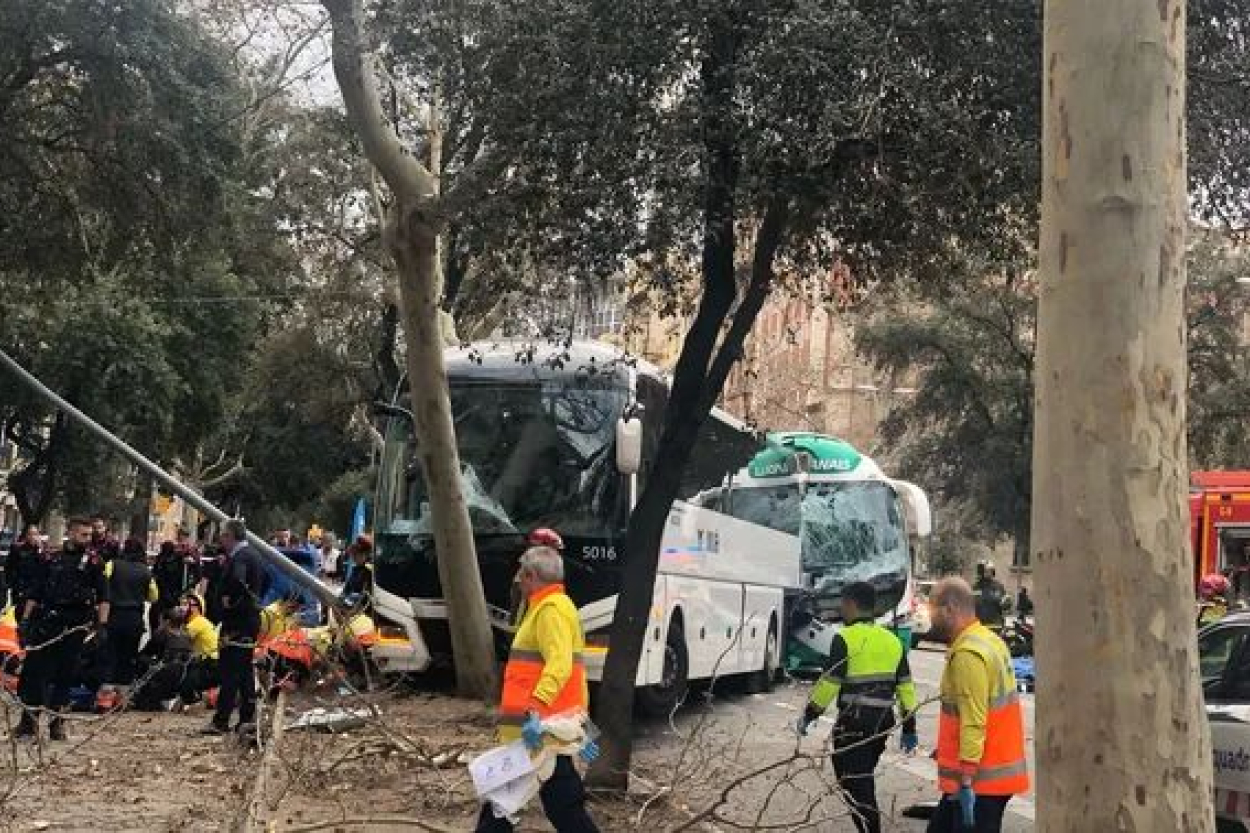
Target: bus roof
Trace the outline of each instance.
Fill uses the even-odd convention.
[[[584,341],[502,339],[476,342],[449,348],[445,351],[444,358],[449,377],[456,377],[515,383],[571,378],[598,378],[602,382],[625,382],[630,375],[649,377],[671,389],[671,377],[655,365],[630,355],[618,348],[600,342]],[[715,406],[710,413],[717,420],[739,431],[750,434],[751,430],[747,423]]]
[[[500,340],[476,342],[448,348],[444,356],[449,375],[502,381],[521,382],[573,377],[589,378],[598,376],[613,380],[623,380],[632,372],[663,378],[659,370],[607,345],[590,342],[550,342],[539,340]]]
[[[874,462],[845,441],[832,436],[808,432],[780,432],[768,434],[768,447],[756,454],[748,464],[745,479],[771,482],[795,478],[798,473],[796,462],[798,452],[804,452],[812,459],[808,474],[810,480],[885,478]]]

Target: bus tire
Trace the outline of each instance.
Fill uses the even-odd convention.
[[[664,659],[661,683],[643,687],[638,690],[636,698],[639,710],[644,715],[650,717],[668,717],[680,704],[685,697],[688,685],[689,660],[682,622],[675,618],[670,624],[666,637]]]
[[[765,654],[762,668],[751,674],[748,683],[748,693],[765,693],[773,690],[778,676],[780,664],[780,646],[775,616],[770,622],[765,644]]]

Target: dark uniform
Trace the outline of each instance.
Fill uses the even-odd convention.
[[[815,686],[804,714],[804,727],[818,718],[830,707],[836,705],[838,712],[833,735],[833,766],[840,785],[849,798],[855,826],[860,833],[881,833],[880,815],[875,790],[875,770],[886,745],[886,736],[895,725],[894,709],[897,704],[903,715],[905,734],[915,736],[917,700],[915,688],[901,641],[894,633],[867,618],[848,624],[832,641],[828,669]]]
[[[69,691],[77,681],[83,645],[89,631],[103,632],[98,627],[98,606],[108,601],[107,586],[102,557],[92,550],[68,543],[62,550],[46,553],[40,560],[30,585],[28,602],[34,602],[34,609],[22,628],[26,653],[19,685],[19,696],[26,707],[19,730],[20,735],[33,733],[35,725],[35,710],[42,707],[54,712],[63,710],[69,704]],[[64,738],[62,719],[55,716],[50,727],[53,739]]]
[[[20,620],[24,614],[25,601],[30,595],[31,585],[37,575],[43,549],[39,541],[27,541],[23,539],[14,545],[5,563],[5,577],[15,610],[16,617]]]
[[[367,615],[372,615],[372,601],[374,574],[374,567],[372,563],[353,564],[350,575],[340,594],[343,603],[352,607],[358,607]]]
[[[162,544],[152,570],[152,574],[158,589],[157,600],[149,607],[149,628],[153,634],[160,628],[164,614],[176,606],[183,593],[195,587],[201,577],[200,555],[193,547],[181,547],[169,541]]]
[[[107,562],[111,561],[120,556],[122,547],[121,542],[116,538],[106,533],[102,534],[93,533],[91,543],[89,549],[95,552],[103,561]]]
[[[220,684],[217,707],[211,726],[218,731],[228,731],[232,713],[237,704],[239,712],[239,725],[251,724],[255,718],[255,675],[253,663],[253,653],[261,622],[259,601],[264,593],[266,575],[259,557],[248,545],[240,545],[222,561],[219,601],[221,608],[219,662]]]
[[[106,683],[127,686],[134,682],[139,646],[145,631],[144,606],[149,601],[155,602],[158,597],[150,568],[139,559],[142,555],[141,549],[138,554],[129,552],[106,566],[110,606],[109,625],[109,658],[105,679]]]
[[[992,628],[1001,628],[1005,621],[1004,612],[1004,603],[1007,598],[1007,592],[1005,586],[996,579],[988,575],[982,575],[976,582],[973,589],[976,595],[976,616],[984,624]]]

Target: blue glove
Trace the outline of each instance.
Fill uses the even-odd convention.
[[[905,732],[901,735],[900,742],[900,746],[903,751],[908,754],[915,754],[919,744],[918,734]]]
[[[597,743],[592,740],[587,740],[580,749],[578,754],[582,761],[588,764],[593,762],[600,757],[600,749]]]
[[[966,828],[971,829],[975,827],[975,816],[976,796],[971,785],[964,785],[959,788],[958,795],[958,800],[960,805],[963,824]]]
[[[537,714],[532,712],[527,715],[526,719],[521,728],[521,735],[526,747],[532,751],[536,751],[542,748],[543,729],[541,721]]]

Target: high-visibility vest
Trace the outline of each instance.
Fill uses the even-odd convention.
[[[904,654],[902,644],[897,635],[880,625],[869,622],[856,622],[842,629],[839,634],[847,649],[846,660],[824,674],[813,689],[810,702],[822,711],[829,708],[835,700],[840,709],[855,708],[861,710],[892,710],[897,699],[905,715],[916,709],[915,688],[910,676],[900,676],[899,669]]]
[[[588,689],[583,657],[585,642],[576,607],[565,593],[563,585],[556,584],[544,588],[530,597],[524,615],[516,632],[505,668],[499,713],[499,740],[508,743],[520,737],[520,729],[529,710],[535,710],[540,718],[577,710],[586,711],[588,704]],[[567,680],[549,704],[543,704],[535,700],[533,695],[546,667],[542,649],[570,650],[572,670]],[[545,646],[540,644],[537,626],[539,616],[559,615],[571,625],[572,644],[563,646]]]
[[[949,658],[962,651],[974,653],[984,661],[990,681],[990,694],[987,712],[984,747],[972,784],[975,794],[995,796],[1012,795],[1027,792],[1030,785],[1026,758],[1023,716],[1009,651],[1003,641],[982,624],[976,623],[964,631],[952,644],[948,652],[948,666],[943,676],[937,757],[940,790],[945,794],[955,794],[960,787],[962,778],[960,752],[960,719],[957,702],[951,694],[953,688],[952,671]]]

